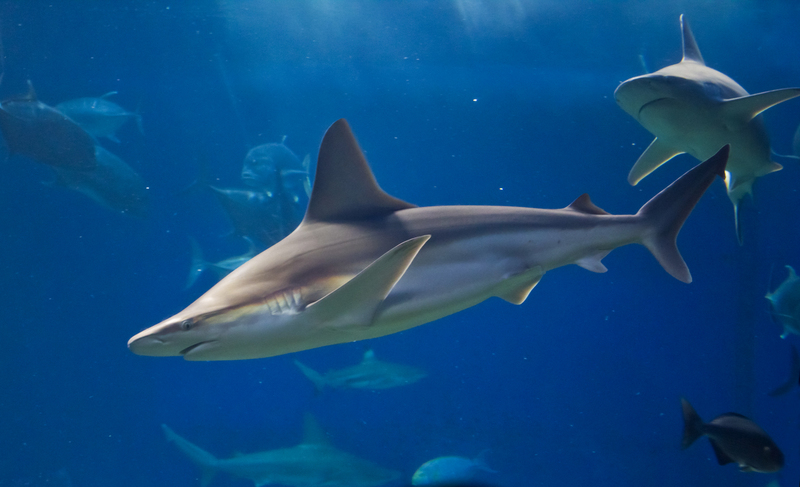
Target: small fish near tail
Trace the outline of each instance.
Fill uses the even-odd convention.
[[[687,172],[641,207],[636,215],[644,220],[648,229],[642,237],[641,242],[655,257],[667,272],[682,282],[690,283],[692,279],[690,272],[676,245],[677,236],[686,219],[716,176],[724,177],[730,146],[725,144],[716,154]]]
[[[219,461],[213,455],[180,436],[165,424],[160,425],[168,441],[174,443],[178,449],[182,451],[188,458],[199,466],[202,472],[201,483],[202,487],[209,485],[216,472],[216,465]]]

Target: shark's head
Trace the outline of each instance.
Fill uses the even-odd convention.
[[[654,73],[635,77],[621,83],[615,91],[615,100],[624,111],[641,122],[641,114],[649,107],[654,107],[662,103],[680,102],[693,100],[697,102],[704,100],[721,98],[720,86],[714,83],[700,81],[666,68]]]
[[[222,315],[218,315],[214,317],[188,316],[183,312],[145,330],[132,337],[128,342],[129,349],[137,355],[154,356],[182,356],[188,360],[217,348],[227,327],[220,326],[219,319]]]

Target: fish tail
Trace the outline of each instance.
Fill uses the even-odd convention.
[[[723,177],[729,153],[729,145],[726,145],[710,158],[694,167],[642,206],[637,215],[645,221],[646,229],[641,239],[641,243],[648,248],[666,271],[674,277],[686,283],[692,282],[691,274],[676,245],[677,236],[686,219],[706,190],[717,176]]]
[[[191,249],[191,266],[184,289],[189,289],[194,285],[199,277],[207,268],[208,264],[205,260],[198,242],[194,238],[190,237]]]
[[[319,373],[298,361],[295,359],[294,363],[309,380],[311,380],[315,387],[315,391],[318,393],[321,393],[327,384],[326,379]]]
[[[180,436],[165,424],[161,424],[162,428],[168,441],[175,443],[176,447],[183,452],[186,456],[200,467],[202,472],[201,485],[205,487],[210,483],[216,471],[217,460],[214,456]]]
[[[681,448],[684,449],[688,448],[691,444],[703,435],[704,423],[700,417],[691,405],[685,398],[681,398],[681,402],[683,415],[684,425],[683,436],[681,444]]]

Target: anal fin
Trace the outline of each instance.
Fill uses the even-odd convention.
[[[594,254],[584,257],[576,261],[575,264],[589,271],[599,273],[604,273],[608,271],[604,264],[600,261],[609,254],[611,250],[602,250],[604,251],[599,251]]]

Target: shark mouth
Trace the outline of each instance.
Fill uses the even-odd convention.
[[[646,103],[641,106],[638,112],[638,116],[641,116],[642,111],[647,107],[651,105],[660,101],[666,100],[669,98],[665,97],[661,97],[653,100]]]
[[[214,342],[216,340],[210,340],[206,341],[202,341],[188,347],[184,349],[179,352],[179,355],[185,356],[202,345]]]

